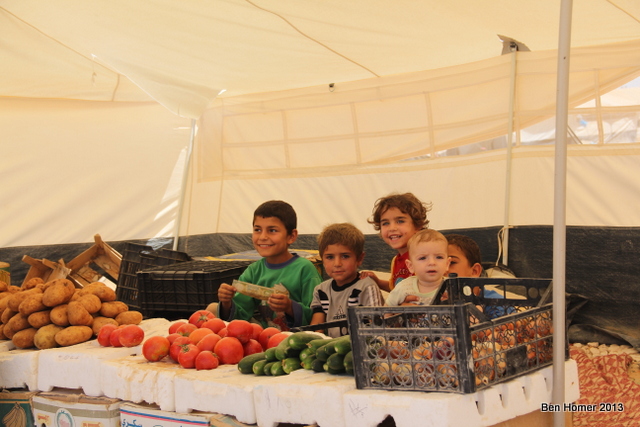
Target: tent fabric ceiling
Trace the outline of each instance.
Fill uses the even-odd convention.
[[[151,97],[175,113],[196,119],[222,89],[226,90],[224,97],[352,81],[453,66],[499,56],[503,48],[498,33],[519,40],[534,52],[557,48],[560,0],[540,2],[505,0],[486,2],[474,0],[436,1],[373,1],[230,0],[200,1],[158,0],[141,2],[98,0],[90,2],[60,1],[2,0],[0,4],[0,21],[3,31],[1,96],[144,101]],[[640,5],[632,0],[582,0],[573,7],[572,47],[580,47],[621,42],[638,39],[640,29]]]

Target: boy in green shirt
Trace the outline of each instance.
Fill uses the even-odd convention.
[[[221,284],[218,290],[218,317],[224,320],[240,319],[249,320],[253,317],[260,321],[263,326],[276,326],[283,330],[293,327],[308,325],[311,319],[311,303],[315,286],[321,282],[321,277],[312,262],[289,251],[289,246],[297,240],[297,216],[291,205],[282,201],[268,201],[259,206],[254,213],[252,240],[255,249],[263,258],[249,265],[238,280],[270,288],[277,284],[282,284],[290,294],[278,293],[272,294],[264,305],[260,300],[236,292],[235,288],[228,284]]]

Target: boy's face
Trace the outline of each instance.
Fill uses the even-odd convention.
[[[418,231],[415,226],[411,218],[408,214],[404,213],[395,207],[391,207],[384,212],[380,218],[380,234],[382,238],[388,245],[402,254],[407,251],[407,245],[409,238],[415,234]]]
[[[281,220],[275,217],[266,217],[255,216],[253,227],[252,241],[256,251],[270,263],[278,264],[286,261],[292,257],[287,248],[297,239],[297,230],[293,230],[292,234],[287,234],[287,230]]]
[[[447,249],[447,243],[442,241],[430,241],[428,242],[420,242],[413,246],[410,252],[407,262],[407,266],[412,273],[416,275],[421,283],[435,284],[440,282],[445,275],[449,266],[449,259]]]
[[[343,286],[353,281],[356,277],[358,269],[364,259],[364,253],[357,257],[351,249],[341,244],[333,244],[327,246],[324,251],[322,257],[323,265],[326,272],[331,278],[335,280],[338,286]]]
[[[456,273],[460,277],[479,277],[483,268],[477,264],[472,266],[464,253],[459,246],[450,244],[448,247],[448,251],[450,259],[451,260],[447,274]]]

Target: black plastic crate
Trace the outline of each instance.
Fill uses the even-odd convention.
[[[127,304],[131,310],[141,311],[146,316],[142,310],[137,273],[143,270],[192,260],[190,256],[183,252],[175,251],[162,248],[156,251],[151,247],[146,245],[128,242],[123,253],[119,271],[118,282],[116,290],[117,299]]]
[[[217,291],[221,283],[229,283],[238,278],[252,261],[191,261],[172,265],[165,267],[146,270],[138,273],[138,282],[140,286],[141,306],[142,312],[150,314],[160,312],[181,313],[186,316],[197,310],[206,308],[208,304],[218,301]]]
[[[553,361],[552,340],[552,303],[547,303],[550,281],[541,279],[489,279],[490,284],[482,279],[460,279],[456,283],[449,283],[450,305],[383,307],[351,307],[348,311],[349,326],[352,340],[356,385],[358,389],[369,389],[471,393],[551,365]],[[484,298],[477,286],[501,290],[508,298]],[[476,305],[485,310],[503,314],[490,320]]]

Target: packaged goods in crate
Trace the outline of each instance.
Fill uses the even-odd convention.
[[[200,308],[205,308],[208,304],[218,301],[217,291],[221,283],[230,283],[240,275],[252,261],[190,261],[142,271],[138,273],[138,282],[140,286],[141,306],[143,313],[151,313],[162,311],[180,312],[187,315]]]
[[[148,315],[142,309],[140,292],[137,273],[142,270],[184,262],[192,260],[190,256],[183,252],[164,249],[154,250],[151,246],[128,242],[122,255],[118,277],[118,282],[116,292],[118,300],[127,304],[131,310],[136,310],[141,312],[146,316]]]
[[[349,325],[352,342],[356,382],[358,389],[373,389],[470,393],[539,369],[552,363],[552,303],[538,305],[546,300],[545,293],[550,281],[537,279],[518,279],[518,284],[526,293],[502,293],[503,297],[486,301],[482,295],[458,293],[455,287],[447,289],[454,304],[444,305],[386,307],[350,307],[348,313]],[[461,291],[467,285],[473,290],[473,279],[458,279]],[[488,308],[503,315],[491,319],[482,312]],[[502,279],[492,279],[495,285],[510,286]],[[463,302],[471,298],[476,302]],[[536,292],[538,297],[530,298]]]

